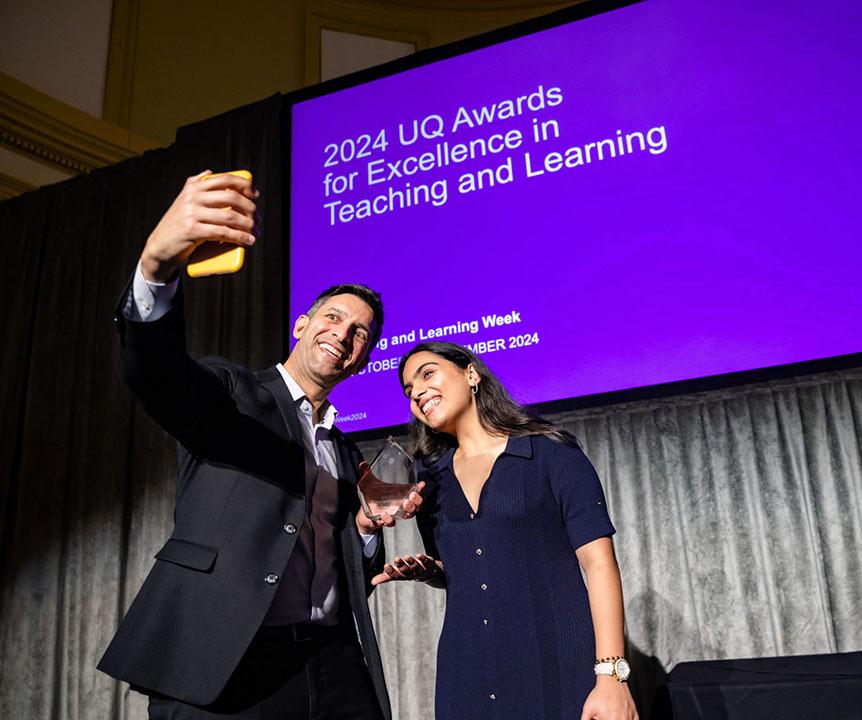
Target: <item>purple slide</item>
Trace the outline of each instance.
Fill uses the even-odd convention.
[[[367,369],[331,395],[345,432],[405,423],[410,412],[397,387],[398,357],[418,341],[440,339],[466,344],[479,353],[523,403],[536,403],[862,352],[862,203],[858,175],[862,166],[862,3],[855,1],[648,0],[296,103],[292,109],[290,212],[290,316],[306,310],[318,290],[339,282],[361,281],[382,292],[387,311],[383,337]]]

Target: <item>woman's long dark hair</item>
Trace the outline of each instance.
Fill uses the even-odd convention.
[[[572,434],[548,421],[532,414],[514,401],[500,381],[476,355],[465,347],[453,343],[440,342],[419,343],[401,358],[398,371],[399,380],[404,387],[403,372],[406,361],[412,356],[420,352],[428,352],[448,360],[464,370],[471,364],[482,380],[475,396],[479,420],[483,428],[490,433],[518,437],[536,434],[543,435],[568,445],[578,447],[578,442]],[[434,462],[449,448],[457,446],[456,438],[445,433],[432,432],[427,426],[414,417],[409,426],[411,453],[429,463]]]

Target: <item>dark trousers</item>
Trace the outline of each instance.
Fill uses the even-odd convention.
[[[345,623],[335,628],[308,625],[261,628],[218,700],[204,709],[165,697],[151,696],[149,704],[149,720],[217,720],[227,718],[266,720],[379,720],[383,718],[353,626]]]

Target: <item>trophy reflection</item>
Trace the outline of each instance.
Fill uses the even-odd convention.
[[[358,492],[364,513],[370,520],[379,521],[385,513],[397,518],[402,515],[401,507],[403,502],[416,488],[416,472],[414,461],[406,451],[390,436],[368,469],[363,475],[358,484]]]

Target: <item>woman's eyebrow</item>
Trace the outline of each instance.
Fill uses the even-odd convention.
[[[415,372],[412,377],[414,380],[419,375],[424,368],[430,365],[434,365],[438,364],[434,361],[429,361],[427,362],[422,364]]]

